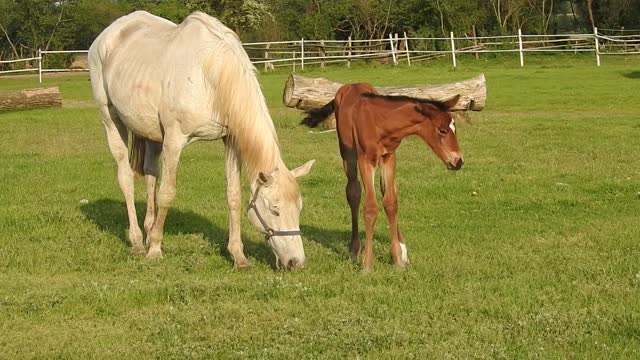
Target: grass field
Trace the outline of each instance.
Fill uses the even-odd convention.
[[[517,59],[463,60],[456,71],[443,61],[407,66],[340,66],[306,71],[305,76],[321,76],[342,82],[366,81],[379,85],[449,82],[485,73],[488,90],[487,108],[457,127],[466,162],[461,172],[450,172],[416,137],[405,140],[398,153],[400,225],[408,244],[412,265],[401,273],[389,264],[387,222],[381,209],[376,230],[376,264],[373,273],[363,273],[348,262],[349,215],[335,133],[315,134],[297,125],[302,114],[281,105],[282,86],[288,74],[283,71],[259,75],[279,134],[284,160],[293,168],[312,158],[318,159],[312,171],[301,183],[305,204],[301,221],[308,264],[302,272],[289,273],[272,270],[273,256],[262,238],[243,218],[245,251],[255,266],[247,272],[235,272],[226,251],[227,218],[222,142],[198,142],[186,148],[179,167],[177,199],[166,224],[163,261],[150,261],[128,255],[125,208],[99,119],[92,106],[87,74],[45,77],[45,85],[59,85],[65,101],[63,108],[0,114],[0,358],[119,359],[150,358],[435,358],[640,358],[640,58],[605,57],[599,69],[591,57],[529,57],[525,69],[518,66]],[[36,77],[0,78],[0,90],[38,86]],[[137,182],[138,216],[143,218],[143,182]]]

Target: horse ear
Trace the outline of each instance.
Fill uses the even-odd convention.
[[[458,94],[453,97],[445,101],[444,103],[448,109],[452,109],[458,102],[460,99],[460,94]]]
[[[273,176],[269,174],[265,174],[264,172],[259,172],[258,176],[258,180],[260,183],[262,185],[266,187],[267,187],[273,183],[274,179],[274,177]]]
[[[308,174],[312,166],[315,162],[317,160],[313,159],[298,167],[290,171],[292,175],[296,178],[298,178]]]

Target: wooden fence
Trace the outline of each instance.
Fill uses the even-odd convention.
[[[453,66],[458,67],[457,58],[462,55],[471,55],[477,58],[483,54],[518,53],[521,67],[525,65],[525,55],[531,53],[593,53],[596,65],[600,67],[601,55],[640,55],[640,34],[605,35],[598,33],[597,27],[592,34],[529,35],[520,33],[513,35],[477,37],[455,36],[452,31],[449,37],[409,37],[405,34],[390,34],[388,38],[379,39],[359,40],[349,38],[345,40],[304,40],[244,43],[243,45],[253,64],[267,71],[280,67],[290,67],[294,72],[298,70],[303,71],[306,66],[324,66],[331,63],[341,62],[350,67],[353,61],[365,60],[376,60],[380,62],[394,64],[405,63],[409,65],[414,62],[423,61],[441,57],[450,57]],[[86,68],[48,68],[46,58],[50,54],[85,54],[88,50],[42,51],[38,50],[37,56],[25,59],[7,60],[0,60],[0,74],[24,72],[38,72],[41,81],[43,72],[86,71]]]

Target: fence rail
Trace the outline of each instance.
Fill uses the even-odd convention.
[[[591,52],[595,54],[596,65],[600,66],[600,55],[640,55],[640,34],[632,34],[625,32],[620,35],[601,35],[596,28],[593,34],[562,34],[540,35],[522,34],[494,36],[457,37],[451,32],[449,37],[408,37],[405,32],[401,38],[397,34],[389,34],[389,38],[362,40],[349,38],[345,40],[304,40],[244,43],[243,47],[247,52],[253,64],[264,66],[264,71],[280,67],[292,67],[294,72],[298,66],[303,70],[305,66],[316,65],[324,66],[330,63],[345,62],[349,67],[352,61],[368,59],[376,59],[396,65],[401,62],[411,63],[442,57],[450,56],[453,66],[457,67],[457,56],[470,54],[478,58],[481,54],[496,53],[519,53],[520,66],[524,66],[525,54],[536,53],[580,53]],[[87,50],[38,51],[38,56],[24,59],[8,60],[0,61],[0,74],[28,72],[38,72],[41,83],[43,73],[52,72],[87,71],[87,68],[46,68],[48,54],[87,54]]]

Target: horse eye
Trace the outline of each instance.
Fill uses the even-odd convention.
[[[272,208],[268,210],[275,216],[280,216],[280,214],[277,208]]]
[[[443,135],[447,135],[448,131],[447,129],[439,128],[438,129],[439,134],[445,136]]]

